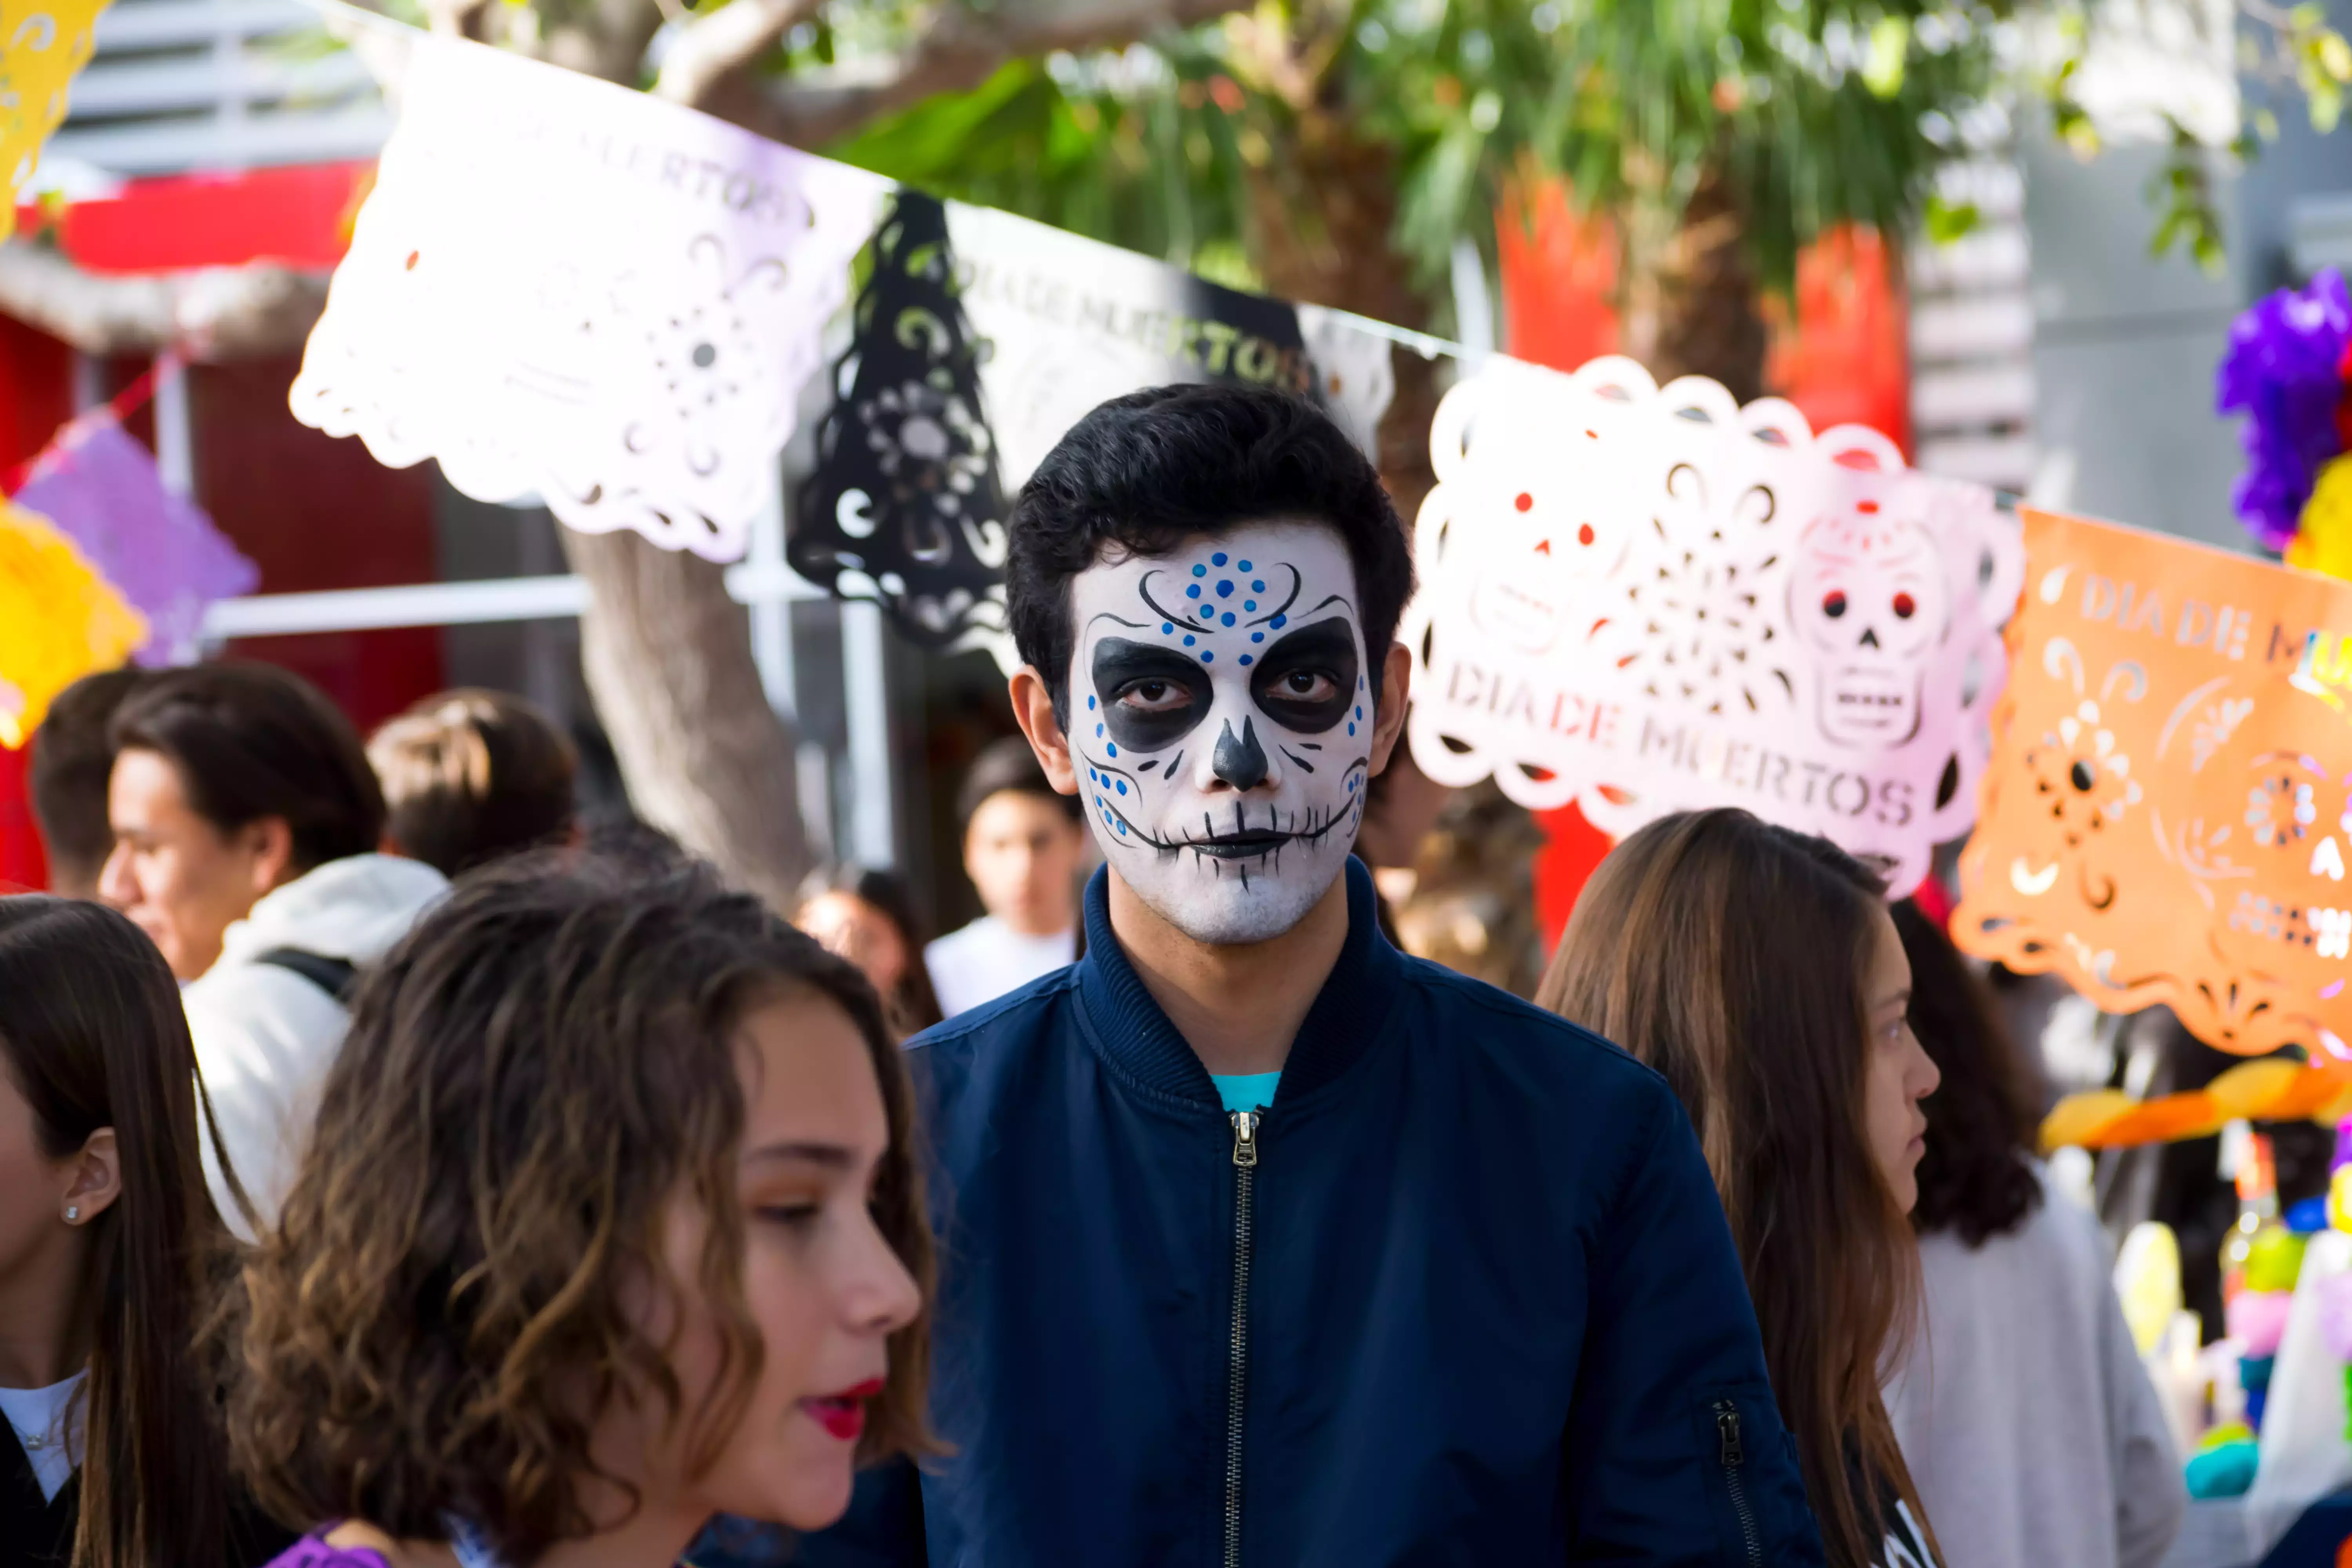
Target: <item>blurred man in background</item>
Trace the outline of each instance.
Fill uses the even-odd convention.
[[[1081,952],[1078,916],[1079,878],[1086,840],[1079,801],[1054,791],[1026,739],[1017,735],[993,742],[980,753],[959,791],[958,812],[964,832],[964,866],[987,914],[927,946],[924,957],[942,1013],[949,1018],[1007,994],[1075,962]]]
[[[226,661],[156,674],[114,715],[108,806],[115,844],[100,880],[100,895],[150,935],[180,981],[199,1065],[218,1124],[204,1152],[216,1209],[240,1237],[272,1223],[306,1146],[326,1075],[341,1047],[358,969],[383,955],[448,885],[430,865],[377,853],[385,827],[384,800],[355,730],[326,695],[295,675],[265,664]]]
[[[108,784],[116,752],[109,731],[116,710],[150,675],[137,667],[127,667],[84,677],[66,689],[53,701],[34,737],[27,769],[28,798],[47,860],[49,890],[64,897],[94,900],[114,839],[107,811]]]
[[[460,689],[427,697],[379,728],[367,742],[367,755],[382,787],[386,810],[384,851],[422,861],[451,878],[502,857],[571,841],[576,835],[574,786],[578,751],[548,713],[520,697],[488,689]]]

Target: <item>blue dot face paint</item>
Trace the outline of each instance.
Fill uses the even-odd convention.
[[[1203,942],[1257,942],[1288,929],[1331,886],[1352,843],[1370,762],[1356,713],[1365,665],[1353,565],[1338,533],[1317,524],[1256,524],[1163,556],[1129,558],[1082,572],[1070,584],[1075,633],[1070,689],[1087,695],[1090,723],[1102,729],[1078,744],[1102,823],[1097,834],[1114,874],[1173,925]]]

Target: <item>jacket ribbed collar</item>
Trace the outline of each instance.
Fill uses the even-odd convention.
[[[1279,1100],[1286,1104],[1339,1077],[1395,1016],[1404,961],[1378,928],[1376,892],[1367,868],[1351,855],[1345,866],[1349,927],[1344,946],[1303,1023],[1284,1068]],[[1102,1049],[1123,1073],[1149,1089],[1217,1110],[1221,1101],[1203,1065],[1137,976],[1114,934],[1108,912],[1107,866],[1091,877],[1083,900],[1088,949],[1077,966],[1079,997]]]

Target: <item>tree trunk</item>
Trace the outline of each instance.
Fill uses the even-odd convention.
[[[1757,280],[1744,251],[1744,214],[1733,185],[1717,169],[1707,170],[1678,214],[1654,206],[1624,215],[1622,339],[1625,353],[1643,363],[1662,384],[1682,374],[1702,374],[1720,382],[1744,404],[1763,395],[1767,337]]]
[[[746,614],[726,593],[722,568],[690,552],[663,551],[629,531],[591,534],[558,529],[568,559],[590,586],[591,603],[582,626],[583,665],[589,687],[637,814],[712,862],[730,882],[758,894],[779,910],[790,911],[811,860],[797,801],[794,736],[767,700],[752,655]]]
[[[1397,179],[1393,153],[1383,145],[1358,138],[1341,115],[1318,108],[1301,113],[1265,166],[1253,171],[1250,187],[1254,259],[1271,293],[1290,300],[1343,310],[1394,325],[1419,330],[1428,319],[1424,297],[1413,288],[1409,265],[1391,247]],[[1401,345],[1391,350],[1394,393],[1378,432],[1376,461],[1402,516],[1410,526],[1433,481],[1427,437],[1438,398],[1435,363]]]
[[[796,734],[770,704],[753,654],[748,616],[726,591],[723,567],[687,552],[663,550],[629,531],[588,534],[560,525],[556,531],[573,570],[587,582],[591,602],[580,626],[583,674],[636,815],[713,864],[723,878],[789,916],[813,862],[797,795]],[[626,85],[635,79],[662,11],[642,0],[598,0],[547,44],[550,57],[573,69]],[[463,16],[494,10],[478,0],[437,0]]]

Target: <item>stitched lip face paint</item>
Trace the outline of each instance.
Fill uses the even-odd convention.
[[[1357,836],[1369,774],[1373,700],[1352,563],[1338,533],[1318,524],[1266,521],[1186,542],[1169,554],[1104,560],[1071,581],[1076,639],[1068,681],[1068,728],[1083,802],[1106,858],[1147,906],[1195,940],[1221,945],[1265,941],[1293,927],[1332,885]]]

